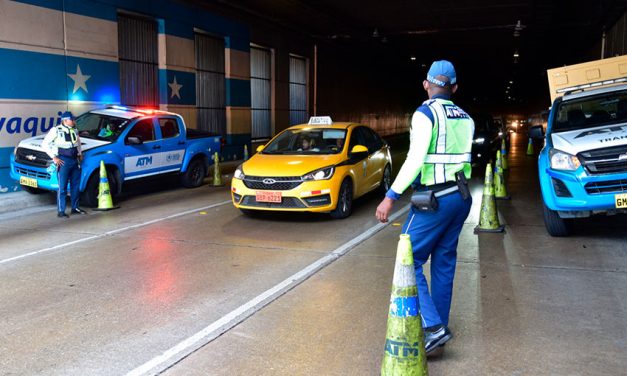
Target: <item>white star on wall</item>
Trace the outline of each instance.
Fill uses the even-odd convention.
[[[86,81],[92,76],[88,75],[84,75],[81,70],[80,65],[77,64],[76,73],[74,74],[68,74],[68,76],[74,80],[74,85],[72,94],[76,93],[76,91],[80,88],[82,88],[87,94],[88,90],[87,88]]]
[[[172,91],[170,99],[171,98],[175,97],[174,96],[178,97],[178,99],[181,99],[180,93],[180,89],[184,86],[177,82],[176,76],[174,76],[173,82],[168,84]]]

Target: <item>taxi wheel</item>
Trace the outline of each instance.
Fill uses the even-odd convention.
[[[384,194],[390,189],[392,182],[392,173],[390,165],[388,165],[390,164],[386,165],[383,174],[382,179],[379,186],[379,191]]]
[[[347,177],[342,183],[338,196],[337,205],[335,209],[330,212],[331,217],[337,219],[342,219],[350,216],[352,212],[353,194],[352,182]]]
[[[196,158],[190,162],[187,171],[183,174],[182,179],[182,185],[187,188],[195,188],[201,186],[203,182],[206,175],[206,167],[204,162],[201,158]]]

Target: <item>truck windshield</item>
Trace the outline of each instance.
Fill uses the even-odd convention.
[[[553,132],[559,132],[590,128],[603,125],[627,122],[627,90],[623,90],[610,93],[606,93],[588,97],[565,101],[561,102],[558,106],[554,120],[553,127]]]
[[[346,136],[346,130],[342,129],[322,128],[304,128],[302,129],[293,129],[287,130],[282,133],[273,140],[263,149],[262,154],[338,154],[343,150]]]
[[[109,141],[115,141],[122,132],[128,123],[129,119],[94,113],[86,113],[76,118],[76,126],[80,136],[90,138]]]

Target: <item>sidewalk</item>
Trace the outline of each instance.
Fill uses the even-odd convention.
[[[5,214],[21,210],[47,206],[49,205],[54,206],[56,202],[56,193],[52,192],[39,194],[32,194],[25,191],[20,191],[8,193],[0,194],[0,214]],[[232,174],[237,166],[243,162],[243,160],[237,160],[220,163],[222,176]],[[213,179],[213,167],[210,167],[207,177],[207,181]]]

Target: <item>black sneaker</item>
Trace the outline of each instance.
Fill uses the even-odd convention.
[[[77,207],[77,208],[71,210],[71,214],[87,214],[87,212],[82,209]]]
[[[429,354],[435,350],[439,347],[444,345],[448,341],[452,338],[452,334],[450,330],[446,326],[442,325],[439,329],[432,331],[425,331],[425,348],[426,354]]]
[[[57,217],[60,218],[69,218],[69,216],[64,212],[58,212],[58,213]]]

